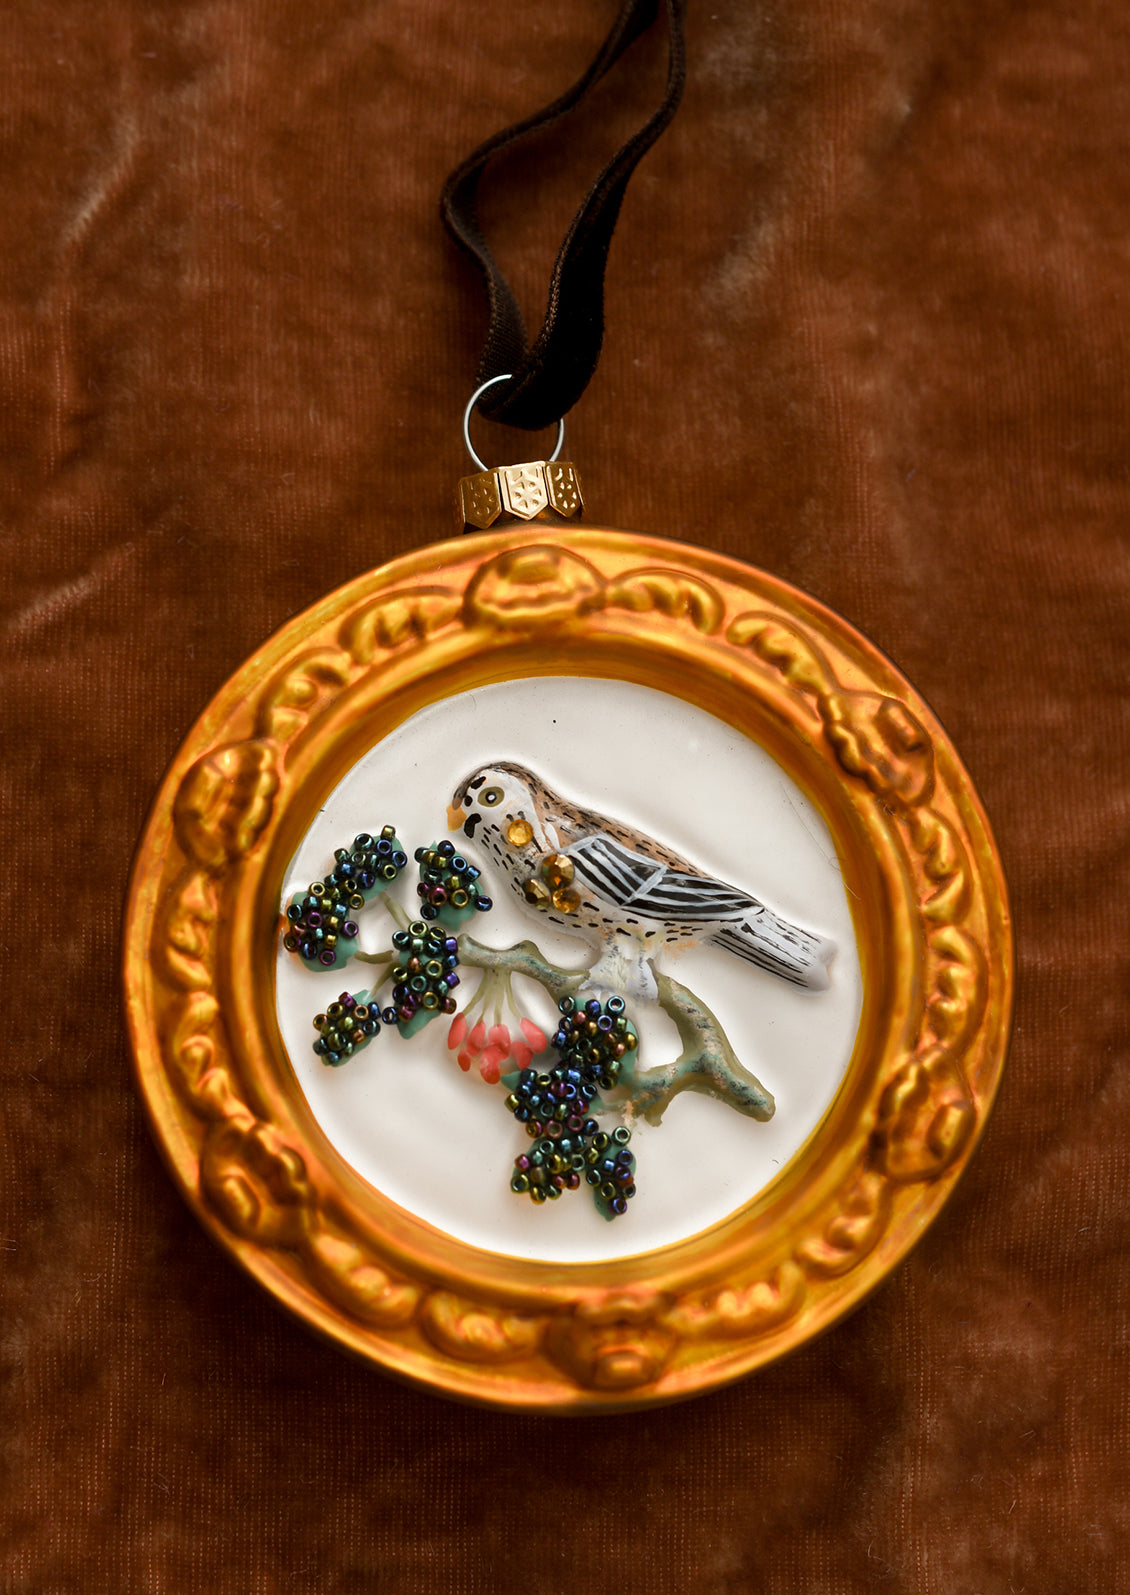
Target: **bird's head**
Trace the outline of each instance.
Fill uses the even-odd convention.
[[[548,845],[535,797],[539,784],[530,771],[512,763],[492,763],[480,767],[458,783],[447,812],[449,829],[462,829],[468,839],[485,841],[488,836],[503,844],[507,853],[518,855],[530,848],[544,851]]]

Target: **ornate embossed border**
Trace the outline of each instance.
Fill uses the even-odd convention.
[[[972,1151],[999,1082],[1010,1018],[1011,938],[1003,876],[981,807],[942,729],[892,664],[837,616],[774,578],[695,548],[603,529],[572,530],[544,544],[525,526],[458,539],[401,559],[332,594],[274,636],[217,695],[177,755],[154,805],[131,880],[125,951],[126,1000],[140,1086],[167,1161],[200,1220],[262,1283],[309,1324],[386,1369],[454,1396],[535,1410],[600,1410],[685,1398],[781,1356],[843,1315],[886,1275],[939,1210]],[[773,1184],[724,1222],[676,1246],[608,1264],[538,1264],[479,1251],[438,1232],[363,1182],[329,1145],[295,1085],[273,1015],[277,901],[284,869],[320,802],[363,751],[424,704],[479,684],[545,673],[616,677],[656,687],[697,703],[766,747],[813,798],[830,826],[853,898],[864,981],[863,1019],[845,1082],[819,1128]]]

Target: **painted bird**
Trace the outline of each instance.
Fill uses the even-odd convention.
[[[516,763],[496,762],[482,766],[457,784],[447,821],[490,855],[515,896],[549,922],[586,940],[598,952],[592,980],[624,993],[654,996],[654,981],[645,963],[664,950],[680,951],[702,943],[712,944],[798,987],[816,991],[829,986],[828,966],[836,950],[833,943],[786,921],[743,890],[705,874],[669,848],[635,828],[578,805],[552,791],[535,773]]]

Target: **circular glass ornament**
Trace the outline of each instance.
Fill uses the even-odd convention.
[[[1000,1080],[1011,1012],[1012,936],[1000,863],[981,807],[944,731],[892,663],[840,617],[774,577],[696,547],[607,529],[522,524],[437,543],[354,580],[288,623],[225,685],[190,733],[159,791],[134,865],[125,937],[126,1002],[140,1088],[172,1174],[205,1227],[273,1294],[311,1327],[387,1371],[453,1397],[542,1412],[611,1411],[690,1397],[765,1365],[829,1326],[870,1292],[924,1232],[973,1152]],[[655,1246],[633,1240],[631,1205],[598,1244],[538,1246],[538,1221],[554,1215],[529,1205],[522,1242],[444,1223],[442,1206],[419,1203],[342,1153],[283,1035],[279,949],[296,862],[328,801],[385,745],[461,696],[544,678],[643,688],[721,724],[771,760],[814,808],[836,853],[858,957],[858,1024],[822,1106],[774,1175]],[[583,746],[572,754],[579,793],[597,798],[601,759],[616,762],[622,819],[636,753],[617,727],[588,766]],[[362,1055],[368,1067],[418,1072],[429,1068],[387,1035]],[[434,792],[434,836],[444,835],[449,791]],[[727,846],[743,807],[727,792]],[[434,1179],[456,1178],[437,1142]],[[412,1087],[427,1112],[427,1072]],[[655,734],[643,715],[637,737]]]

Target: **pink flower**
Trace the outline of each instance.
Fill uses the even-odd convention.
[[[470,1028],[465,1012],[454,1016],[448,1032],[447,1048],[456,1052],[458,1065],[465,1073],[475,1064],[484,1080],[492,1085],[498,1082],[508,1061],[521,1070],[529,1066],[535,1054],[545,1050],[547,1044],[545,1035],[537,1025],[525,1017],[519,1020],[522,1040],[506,1024],[496,1023],[488,1028],[482,1017]]]
[[[488,1048],[483,1054],[479,1062],[480,1074],[487,1083],[493,1084],[498,1082],[501,1074],[501,1065],[509,1055],[508,1050],[504,1051],[501,1046],[496,1045]]]
[[[539,1027],[530,1019],[523,1017],[520,1021],[520,1027],[525,1038],[531,1053],[539,1053],[545,1050],[547,1045],[547,1039]]]
[[[460,1012],[452,1021],[448,1034],[448,1048],[457,1052],[457,1063],[466,1072],[476,1063],[483,1079],[492,1084],[497,1083],[501,1076],[502,1065],[511,1057],[511,1037],[509,1029],[501,1024],[494,1024],[489,1030],[481,1019],[469,1030],[466,1016]]]

